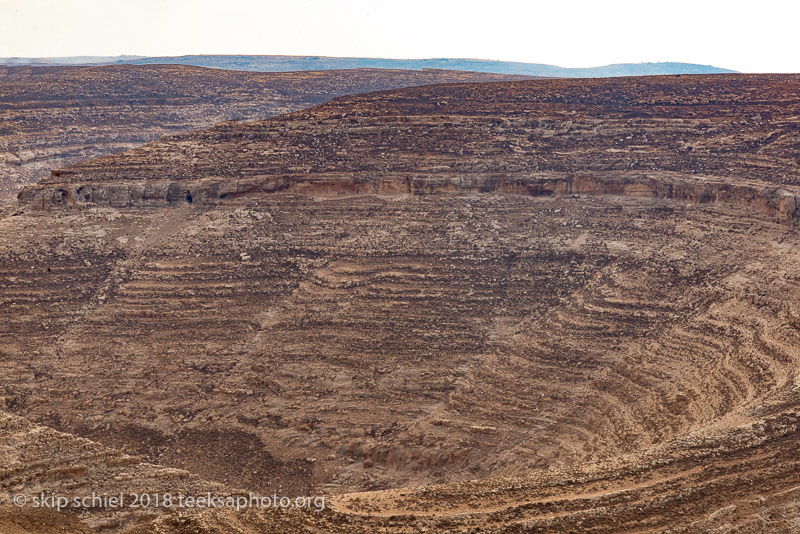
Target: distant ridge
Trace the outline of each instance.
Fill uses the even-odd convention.
[[[568,68],[543,64],[473,59],[457,59],[443,58],[419,59],[347,58],[316,56],[209,55],[187,55],[189,56],[158,57],[122,56],[114,57],[90,56],[55,58],[0,58],[0,65],[29,65],[33,66],[56,65],[145,64],[179,64],[230,70],[273,72],[365,68],[419,70],[426,69],[439,69],[549,77],[581,78],[654,75],[733,73],[737,71],[706,65],[675,62],[651,63],[625,63],[585,68]]]
[[[118,63],[123,63],[135,59],[143,59],[145,56],[134,56],[126,55],[124,56],[77,56],[55,57],[25,58],[16,57],[6,58],[0,58],[0,64],[12,66],[20,65],[35,66],[76,66],[99,65]]]

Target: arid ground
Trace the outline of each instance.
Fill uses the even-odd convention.
[[[259,532],[799,532],[800,512],[800,75],[712,75],[441,84],[338,97],[322,105],[255,122],[227,122],[207,129],[173,134],[134,149],[66,166],[24,189],[0,219],[0,532],[254,533]],[[135,493],[325,496],[325,509],[139,509],[98,506],[60,511],[30,505],[41,492],[68,495]]]

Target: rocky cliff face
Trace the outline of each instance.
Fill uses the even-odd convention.
[[[0,203],[13,199],[21,188],[49,174],[50,170],[76,161],[123,151],[172,133],[207,127],[226,119],[255,120],[319,104],[339,95],[422,84],[448,82],[506,80],[520,77],[452,71],[426,71],[422,72],[362,69],[324,72],[273,73],[249,73],[176,65],[126,66],[93,67],[0,67]]]
[[[800,216],[800,188],[793,186],[776,187],[771,184],[747,180],[733,181],[707,177],[687,176],[672,172],[637,173],[633,172],[567,174],[545,172],[510,178],[505,174],[494,176],[450,176],[438,178],[421,173],[413,175],[353,182],[345,173],[308,180],[294,176],[264,176],[244,179],[156,180],[135,183],[65,184],[27,189],[19,194],[19,206],[36,210],[59,208],[77,209],[96,205],[118,208],[162,207],[186,204],[213,205],[244,196],[254,196],[279,192],[323,196],[370,194],[411,194],[422,195],[459,192],[497,192],[516,195],[537,196],[571,195],[575,194],[628,196],[677,200],[690,203],[724,203],[749,207],[755,213],[789,224],[795,224]]]
[[[334,508],[323,514],[188,512],[130,528],[132,532],[316,532],[578,531],[791,532],[796,529],[800,379],[800,266],[793,130],[798,82],[797,76],[736,76],[608,81],[552,81],[424,87],[342,98],[313,109],[253,124],[228,125],[169,137],[125,153],[64,168],[25,192],[0,220],[0,396],[7,412],[221,484],[300,495],[328,493]]]

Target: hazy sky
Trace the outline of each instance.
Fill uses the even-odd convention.
[[[341,1],[293,0],[269,1],[239,0],[0,0],[0,57],[18,56],[27,57],[86,55],[277,54],[408,58],[447,57],[497,59],[582,67],[624,62],[677,61],[707,64],[749,72],[800,72],[800,1],[601,1],[556,0],[519,2],[502,1]]]

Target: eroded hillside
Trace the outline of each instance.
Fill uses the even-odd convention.
[[[227,120],[255,120],[319,104],[339,95],[431,83],[500,80],[518,78],[513,76],[435,70],[415,71],[359,69],[321,72],[267,73],[225,71],[180,65],[124,66],[92,67],[0,67],[0,203],[12,200],[21,188],[49,174],[51,169],[84,159],[123,151],[168,134],[205,127]]]
[[[414,88],[401,92],[379,92],[338,99],[328,105],[256,123],[221,125],[211,129],[173,136],[114,157],[94,159],[53,173],[38,189],[28,189],[22,200],[33,208],[84,203],[116,206],[157,206],[177,202],[212,203],[234,196],[278,191],[320,194],[361,193],[420,193],[471,191],[540,195],[591,192],[665,197],[703,203],[714,200],[744,204],[784,220],[796,219],[800,205],[795,191],[800,182],[798,122],[800,99],[797,76],[726,76],[664,77],[575,81],[563,80]]]
[[[795,76],[730,76],[444,85],[344,97],[316,108],[256,123],[229,125],[173,136],[122,154],[74,165],[25,190],[2,220],[0,344],[5,410],[37,422],[227,486],[332,496],[327,512],[173,512],[134,532],[333,531],[645,532],[793,532],[797,530],[800,330],[796,126],[800,80]]]

